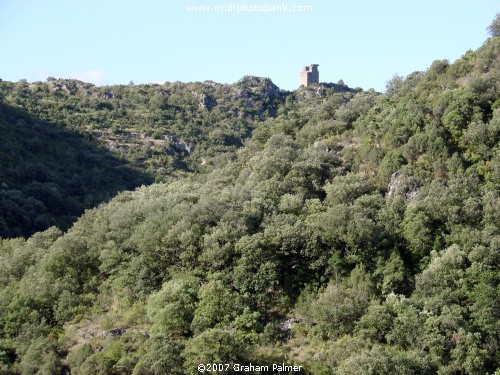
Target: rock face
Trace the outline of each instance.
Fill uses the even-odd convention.
[[[283,337],[287,338],[291,337],[292,332],[291,331],[293,325],[301,322],[303,320],[299,318],[289,318],[291,319],[286,319],[278,322],[277,325],[278,329],[282,332]]]
[[[164,135],[162,139],[157,139],[150,137],[143,133],[127,132],[122,132],[119,136],[113,135],[110,131],[94,130],[93,132],[99,140],[105,144],[109,149],[115,151],[124,150],[128,150],[145,146],[150,147],[156,147],[157,149],[163,149],[167,154],[172,155],[183,153],[188,155],[192,153],[195,147],[195,145],[181,139],[174,135],[168,134]],[[138,165],[134,164],[128,163],[121,166]]]
[[[199,107],[203,109],[209,109],[215,106],[216,105],[216,101],[211,97],[205,94],[201,94],[203,95],[200,97]]]
[[[214,107],[217,103],[215,99],[214,99],[210,96],[204,93],[199,93],[195,91],[194,90],[193,94],[197,99],[198,100],[198,104],[200,109],[210,109]]]
[[[419,190],[416,182],[413,177],[402,174],[398,172],[394,172],[391,176],[391,180],[388,186],[388,191],[387,195],[390,197],[396,196],[396,195],[404,197],[407,202],[412,201],[417,195]]]
[[[88,86],[88,84],[79,83],[78,81],[74,80],[66,79],[62,79],[56,80],[55,78],[49,77],[47,84],[50,89],[55,92],[64,92],[69,95],[75,95],[79,91],[85,91],[84,85]]]
[[[103,99],[106,100],[113,99],[115,96],[113,92],[105,92],[103,96]]]
[[[284,320],[283,320],[279,322],[279,328],[284,331],[290,331],[293,325],[302,321],[302,319],[298,318],[292,318]]]
[[[331,83],[323,82],[318,85],[306,87],[302,86],[297,91],[297,98],[300,102],[317,96],[321,97],[325,95],[328,89],[332,90],[337,93],[351,93],[355,94],[359,92],[359,90],[351,88],[344,84],[337,83]]]
[[[164,138],[170,142],[172,148],[173,146],[174,150],[179,151],[179,150],[187,152],[189,154],[191,154],[194,149],[194,146],[185,141],[181,140],[177,137],[174,135],[165,135]]]
[[[279,96],[279,88],[273,83],[271,79],[264,77],[249,76],[245,76],[239,80],[236,85],[256,95],[261,98],[273,98]]]
[[[91,340],[101,338],[116,337],[120,337],[125,334],[139,334],[145,337],[149,337],[149,333],[144,330],[140,329],[115,328],[115,329],[106,330],[92,329],[80,329],[78,332],[81,337],[85,340]]]

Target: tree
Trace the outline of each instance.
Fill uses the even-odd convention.
[[[49,338],[39,337],[31,343],[20,361],[20,368],[23,374],[49,374],[60,373],[61,369],[61,363],[60,358],[56,355],[57,347],[55,341]]]
[[[190,330],[190,325],[193,318],[196,304],[196,298],[198,287],[196,278],[189,275],[185,275],[169,281],[165,283],[160,291],[150,296],[147,308],[149,318],[153,322],[152,329],[153,333],[166,334],[187,334]]]
[[[500,13],[497,13],[495,18],[492,22],[488,27],[487,29],[489,33],[492,37],[495,37],[500,36]]]
[[[192,327],[193,331],[198,333],[215,326],[226,325],[237,316],[237,312],[239,308],[240,302],[237,294],[229,291],[227,287],[219,280],[213,280],[201,286],[198,294],[199,300],[192,323]]]
[[[199,335],[193,338],[187,342],[183,355],[185,360],[186,373],[195,373],[196,369],[199,364],[229,364],[246,363],[248,360],[248,354],[249,350],[240,333],[236,331],[215,328],[206,330]]]
[[[297,312],[304,317],[305,323],[311,326],[310,332],[324,338],[334,338],[352,332],[355,323],[363,314],[368,307],[371,288],[370,282],[366,273],[361,266],[357,266],[343,285],[338,285],[332,282],[315,296],[310,293],[306,292],[301,295],[298,303]]]
[[[148,340],[147,351],[145,356],[139,360],[134,369],[132,375],[158,375],[165,374],[180,375],[184,373],[182,370],[182,359],[181,355],[184,348],[184,340],[175,340],[171,337],[167,335],[154,335]]]
[[[386,94],[390,96],[392,96],[402,91],[404,87],[404,77],[397,75],[397,74],[393,76],[393,78],[386,82]]]

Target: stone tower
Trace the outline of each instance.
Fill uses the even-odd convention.
[[[318,64],[312,64],[304,67],[299,76],[299,87],[303,85],[303,86],[307,86],[320,83],[319,82],[319,77]]]

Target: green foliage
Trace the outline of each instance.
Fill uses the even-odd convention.
[[[178,334],[188,334],[190,331],[190,325],[193,318],[196,306],[197,293],[198,285],[197,287],[198,280],[194,277],[187,275],[181,275],[165,283],[159,292],[150,295],[147,308],[148,316],[152,323],[151,332],[155,334],[169,334],[173,335]]]
[[[357,353],[351,356],[346,360],[341,362],[338,367],[338,374],[346,375],[363,374],[389,374],[393,373],[404,374],[433,374],[433,369],[421,359],[421,353],[403,352],[389,348],[376,345],[371,348],[364,349],[357,351]]]
[[[227,287],[219,280],[213,280],[201,286],[198,294],[199,302],[195,312],[192,324],[193,332],[198,333],[203,332],[209,328],[225,326],[236,317],[239,307],[241,303],[238,299],[238,295],[229,291]]]
[[[86,343],[73,349],[73,351],[68,355],[67,360],[68,364],[72,370],[74,374],[84,373],[79,370],[81,366],[94,352],[90,344]]]
[[[202,83],[97,87],[77,81],[49,79],[47,83],[0,82],[1,120],[4,138],[0,143],[1,184],[0,189],[0,235],[31,237],[0,239],[0,373],[151,374],[195,373],[199,363],[232,363],[247,364],[298,363],[311,374],[485,374],[497,371],[499,341],[500,155],[499,37],[491,37],[478,51],[469,51],[456,62],[435,61],[427,71],[391,79],[385,94],[352,90],[342,84],[323,84],[320,96],[309,88],[282,93],[267,79],[246,77],[234,85]],[[159,183],[112,195],[147,181],[146,172]],[[85,213],[65,232],[71,222],[83,209],[103,201],[108,201]],[[62,169],[60,160],[72,164]],[[109,144],[105,152],[98,142]]]
[[[53,226],[66,230],[72,223],[86,208],[90,208],[111,197],[121,190],[129,190],[153,180],[145,174],[127,167],[121,168],[123,161],[98,145],[96,141],[87,135],[53,123],[50,118],[42,119],[37,117],[37,113],[29,112],[27,107],[12,104],[0,97],[0,127],[2,134],[0,141],[0,226],[0,237],[28,236],[37,231],[41,231]],[[0,86],[7,86],[6,82],[0,82]]]
[[[331,183],[325,186],[325,190],[327,195],[325,202],[332,204],[352,204],[356,199],[369,192],[374,189],[361,176],[353,174],[346,174],[348,175],[334,177]]]
[[[48,338],[39,337],[31,343],[24,354],[19,364],[20,371],[24,374],[36,373],[39,374],[50,374],[59,373],[61,370],[61,360],[57,352],[57,347],[54,341]]]
[[[369,278],[361,267],[357,267],[351,273],[350,277],[344,285],[337,285],[334,283],[330,283],[325,290],[321,291],[315,296],[306,294],[302,295],[298,303],[298,313],[303,316],[311,334],[327,338],[337,337],[351,332],[354,328],[354,324],[363,314],[368,305],[371,288]]]
[[[99,87],[76,80],[50,79],[46,82],[16,83],[0,81],[0,128],[2,132],[0,143],[0,180],[0,237],[27,236],[54,225],[66,230],[82,212],[114,196],[118,191],[127,190],[155,181],[164,181],[187,172],[204,169],[203,165],[217,155],[236,152],[259,122],[275,116],[277,108],[285,98],[270,80],[253,77],[246,77],[234,85],[223,85],[212,82],[183,84],[177,83]]]
[[[500,13],[497,13],[495,18],[492,22],[488,27],[487,29],[492,37],[496,37],[500,36]]]
[[[147,350],[145,354],[136,365],[132,373],[134,375],[147,375],[152,374],[156,375],[167,374],[165,373],[176,375],[185,374],[181,365],[183,361],[182,354],[184,347],[184,341],[175,340],[171,337],[167,335],[154,335],[148,342]]]
[[[198,364],[240,364],[247,363],[248,359],[248,349],[246,342],[237,331],[226,330],[215,328],[211,328],[194,337],[187,342],[183,355],[185,359],[185,370],[188,372],[196,372]]]

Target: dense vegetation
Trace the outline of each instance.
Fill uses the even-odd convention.
[[[103,201],[115,196],[118,191],[127,190],[154,181],[146,173],[121,166],[125,163],[101,147],[89,137],[53,124],[49,122],[40,120],[20,108],[12,107],[0,102],[0,183],[0,237],[27,236],[55,225],[66,230],[83,212],[85,208],[93,207]]]
[[[29,83],[23,80],[13,83],[0,81],[0,125],[2,132],[0,143],[0,177],[2,184],[0,192],[0,237],[27,236],[55,225],[66,230],[86,208],[90,208],[122,191],[155,181],[165,181],[191,171],[198,171],[213,163],[212,157],[233,152],[240,147],[257,123],[275,115],[281,103],[286,100],[287,93],[281,91],[267,78],[245,77],[234,85],[224,85],[211,82],[183,84],[177,83],[99,87],[76,80],[53,79],[49,77],[46,82]]]
[[[231,363],[264,365],[282,363],[303,365],[305,374],[493,374],[500,366],[499,344],[500,152],[500,37],[492,35],[478,51],[470,51],[453,64],[436,60],[427,71],[391,79],[385,94],[352,90],[304,88],[281,96],[274,112],[238,129],[254,130],[243,147],[218,149],[211,154],[209,143],[197,142],[209,155],[220,154],[200,172],[118,194],[114,199],[86,212],[65,234],[54,226],[31,237],[0,240],[0,373],[60,373],[69,370],[74,374],[195,374],[198,363]],[[228,129],[241,123],[241,115],[227,114]],[[70,111],[64,119],[86,115]],[[188,126],[182,132],[177,135],[188,140]],[[238,132],[239,143],[247,136]]]

